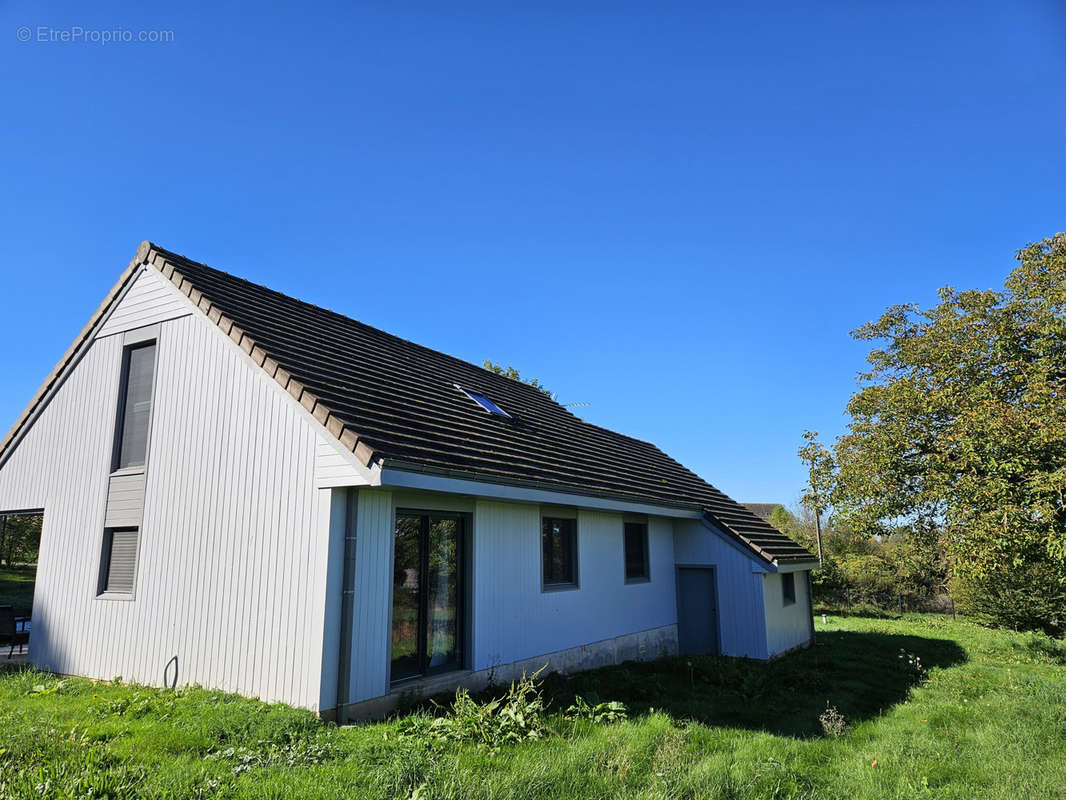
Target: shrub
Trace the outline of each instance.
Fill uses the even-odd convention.
[[[1052,566],[1044,563],[1030,563],[1021,567],[987,572],[983,575],[959,575],[954,578],[951,586],[952,594],[960,611],[972,615],[983,624],[1017,630],[1038,630],[1054,636],[1066,631],[1066,588]]]
[[[836,708],[827,702],[826,710],[819,716],[819,721],[826,736],[834,738],[839,738],[845,734],[848,728],[845,718]]]

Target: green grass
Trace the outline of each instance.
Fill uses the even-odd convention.
[[[32,606],[36,570],[36,566],[0,567],[0,605],[12,605],[16,611],[28,613]]]
[[[402,736],[400,721],[346,728],[320,724],[308,713],[198,689],[167,691],[58,679],[28,670],[0,672],[0,797],[114,797],[396,798],[955,798],[1066,798],[1066,643],[1041,636],[989,630],[941,617],[910,615],[902,619],[830,617],[828,626],[818,621],[819,647],[767,664],[684,657],[648,664],[631,664],[544,682],[545,699],[559,712],[577,692],[628,703],[631,719],[614,724],[570,723],[553,714],[546,739],[502,746],[496,753],[471,745]],[[817,718],[829,702],[843,714],[850,727],[841,738],[825,737]],[[924,669],[914,669],[907,659],[918,656]]]

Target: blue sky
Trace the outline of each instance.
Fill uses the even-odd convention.
[[[805,481],[795,453],[805,427],[836,436],[865,351],[847,333],[897,301],[932,302],[941,284],[988,288],[1002,283],[1017,248],[1066,227],[1066,7],[1055,1],[651,4],[553,2],[506,9],[499,4],[160,5],[7,0],[0,7],[1,108],[0,157],[0,427],[7,429],[144,239],[479,364],[488,357],[536,376],[595,423],[652,441],[738,500],[792,502]],[[173,32],[165,44],[46,40],[115,30]]]

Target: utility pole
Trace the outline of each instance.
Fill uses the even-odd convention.
[[[817,554],[820,567],[823,561],[823,550],[821,520],[821,514],[828,506],[827,500],[831,495],[835,478],[835,466],[831,452],[818,441],[817,431],[806,431],[802,436],[807,442],[797,453],[808,469],[808,487],[803,491],[802,503],[815,515]]]
[[[816,508],[815,511],[816,533],[817,555],[820,567],[823,560],[822,533],[820,519],[821,514],[820,509]]]

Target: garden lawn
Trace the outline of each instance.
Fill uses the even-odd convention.
[[[569,678],[549,677],[542,686],[551,713],[545,738],[504,745],[497,750],[405,734],[403,720],[346,728],[322,724],[307,712],[196,689],[169,691],[57,678],[30,670],[0,672],[0,798],[20,797],[491,798],[916,798],[1066,798],[1066,643],[1041,636],[986,630],[970,623],[912,614],[900,619],[818,617],[818,647],[766,664],[715,658],[674,658],[651,664],[627,664]],[[577,692],[591,700],[621,700],[630,707],[630,719],[609,724],[565,721],[560,713]],[[848,727],[841,737],[825,736],[818,718],[829,704],[842,713]]]
[[[13,606],[16,612],[28,614],[32,608],[36,571],[36,566],[19,566],[15,567],[0,567],[0,606],[8,605]]]

